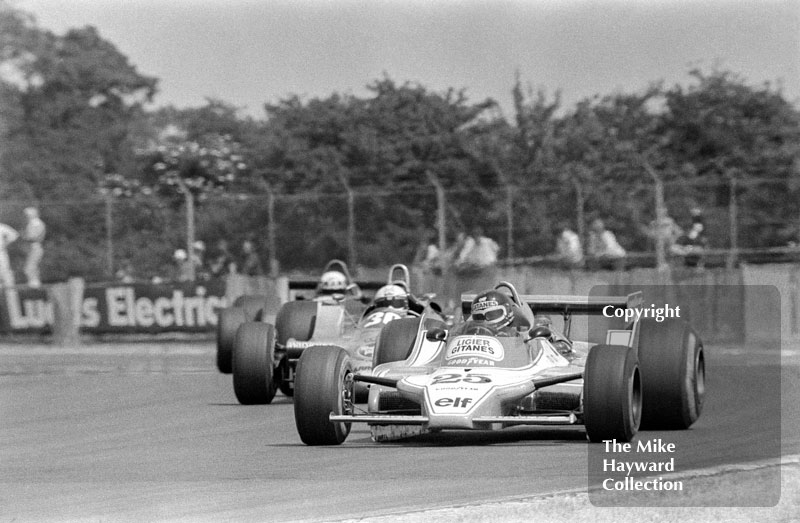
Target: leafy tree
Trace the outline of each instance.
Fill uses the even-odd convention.
[[[130,171],[135,168],[128,133],[132,123],[155,92],[156,80],[138,73],[125,56],[91,27],[70,30],[61,37],[38,27],[32,17],[3,5],[0,9],[1,44],[0,67],[5,73],[0,79],[3,113],[4,148],[0,160],[0,185],[10,191],[0,195],[30,202],[60,200],[66,195],[76,199],[92,198],[105,174]],[[42,214],[48,225],[48,253],[42,265],[45,279],[60,279],[72,274],[85,275],[92,270],[80,250],[92,250],[98,243],[95,238],[87,238],[85,233],[104,221],[85,206],[52,205],[43,207]]]
[[[786,217],[797,217],[796,208],[800,178],[798,163],[800,156],[800,113],[782,94],[768,83],[761,86],[751,86],[741,77],[730,71],[706,71],[692,70],[693,83],[686,87],[678,85],[666,91],[665,133],[668,137],[670,151],[682,168],[682,179],[690,183],[722,183],[717,191],[704,191],[701,184],[693,192],[695,203],[708,207],[728,205],[731,196],[730,180],[736,179],[741,219],[740,245],[758,247],[784,244],[790,234],[797,234],[797,230],[788,233],[778,225],[786,223]],[[773,183],[756,183],[756,179],[770,179]],[[727,246],[728,242],[716,241],[717,246]],[[721,234],[727,237],[727,230],[720,230]]]

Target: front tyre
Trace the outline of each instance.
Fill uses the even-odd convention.
[[[269,404],[275,396],[277,388],[273,375],[274,371],[274,348],[275,340],[274,327],[269,324],[258,322],[246,322],[239,327],[235,339],[232,362],[234,392],[239,402],[244,405],[261,404]]]
[[[661,322],[645,318],[640,326],[639,357],[643,387],[643,428],[650,429],[682,430],[690,427],[700,417],[705,395],[705,362],[702,342],[690,325],[684,321],[671,319]]]
[[[599,345],[590,349],[585,366],[583,399],[584,423],[589,441],[596,442],[613,439],[620,441],[629,442],[638,431],[641,420],[642,408],[642,385],[636,353],[632,349],[625,346],[609,345]]]
[[[298,362],[295,375],[294,408],[297,431],[304,444],[311,445],[335,445],[343,443],[350,431],[350,423],[331,422],[329,418],[331,413],[342,414],[351,412],[353,396],[352,364],[346,351],[340,347],[330,346],[311,346],[304,351]]]

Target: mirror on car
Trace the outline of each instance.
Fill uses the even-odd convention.
[[[427,341],[444,341],[447,336],[447,331],[441,328],[434,328],[427,331],[426,336]]]

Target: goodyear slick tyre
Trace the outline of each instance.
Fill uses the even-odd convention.
[[[590,349],[586,363],[584,375],[584,423],[589,441],[596,442],[612,439],[629,442],[638,431],[641,419],[642,407],[642,394],[640,374],[636,354],[634,350],[625,346],[609,345],[598,345]]]
[[[267,297],[262,295],[241,295],[234,302],[234,306],[241,307],[245,312],[246,321],[263,321],[263,316],[267,303]]]
[[[234,391],[238,401],[243,405],[262,404],[269,404],[276,394],[277,386],[274,377],[274,327],[269,324],[258,322],[245,322],[238,329],[235,340],[232,361],[233,381]]]
[[[217,329],[217,368],[221,373],[228,374],[232,373],[232,357],[233,347],[237,331],[240,325],[246,321],[245,310],[241,307],[230,307],[220,311]]]
[[[660,323],[648,318],[643,320],[640,326],[639,357],[643,388],[643,407],[642,428],[650,429],[680,430],[689,428],[699,417],[702,411],[705,394],[705,362],[702,342],[697,334],[688,323],[682,320],[669,318]]]
[[[350,423],[331,422],[329,418],[330,413],[343,414],[346,410],[346,394],[353,395],[352,382],[346,378],[352,373],[352,364],[346,351],[340,347],[330,346],[313,346],[304,351],[298,363],[295,380],[294,403],[295,420],[298,433],[304,444],[311,445],[335,445],[343,443],[350,431]]]
[[[283,348],[289,339],[293,339],[297,341],[306,341],[310,340],[313,334],[317,312],[317,302],[304,300],[285,303],[280,309],[276,317],[275,323],[277,342]],[[290,351],[289,358],[298,358],[303,349]]]

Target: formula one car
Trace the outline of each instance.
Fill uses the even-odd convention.
[[[357,374],[371,371],[373,362],[373,349],[380,330],[391,322],[406,318],[440,317],[440,307],[431,301],[432,294],[419,299],[410,294],[409,268],[399,263],[390,269],[387,284],[378,290],[372,304],[359,315],[352,312],[345,296],[334,294],[325,299],[293,301],[283,304],[277,315],[274,325],[257,321],[244,322],[239,326],[233,343],[232,366],[234,393],[241,404],[270,404],[278,388],[287,396],[294,396],[295,370],[298,359],[310,348],[327,350],[330,346],[347,354],[351,372]],[[362,385],[353,389],[366,399],[366,386]]]
[[[269,297],[261,295],[242,295],[237,298],[231,306],[220,311],[217,329],[217,366],[219,371],[226,374],[232,374],[232,356],[235,337],[239,326],[246,322],[259,321],[266,321],[265,312],[269,302]],[[365,307],[361,301],[361,288],[352,278],[345,262],[337,259],[333,259],[327,263],[319,281],[289,281],[289,294],[300,291],[314,291],[313,300],[331,301],[334,295],[340,295],[344,297],[340,302],[354,314],[358,314],[363,311]]]
[[[297,365],[294,408],[297,429],[302,441],[310,446],[340,444],[346,439],[352,423],[367,423],[374,441],[382,442],[450,429],[496,430],[515,425],[583,425],[590,442],[612,439],[629,442],[640,428],[687,429],[699,416],[703,405],[705,368],[702,341],[687,323],[673,320],[660,322],[636,315],[608,318],[599,315],[605,308],[640,309],[643,295],[592,297],[518,295],[513,285],[502,281],[491,293],[503,293],[507,298],[500,299],[462,296],[462,305],[470,312],[464,322],[451,329],[432,319],[405,319],[388,324],[379,335],[374,353],[375,366],[370,374],[356,374],[347,351],[329,347],[314,347],[305,352]],[[606,323],[604,343],[576,342],[569,337],[573,314],[589,314]],[[354,387],[369,383],[369,397],[366,411],[353,403]],[[503,313],[514,320],[498,332],[485,325]],[[563,315],[563,333],[556,332],[546,315]],[[507,299],[508,308],[497,305]]]

